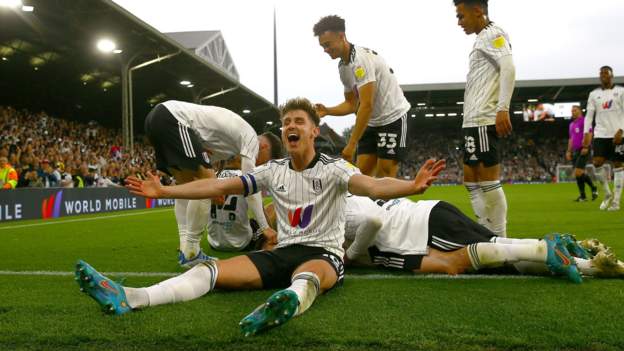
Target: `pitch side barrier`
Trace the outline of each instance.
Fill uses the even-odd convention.
[[[173,199],[148,199],[133,195],[124,188],[48,188],[42,189],[32,188],[17,189],[0,191],[0,222],[4,222],[33,219],[45,219],[79,215],[140,209],[156,208],[175,205]]]

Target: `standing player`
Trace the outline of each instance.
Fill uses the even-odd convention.
[[[583,150],[588,151],[592,138],[590,130],[595,117],[595,127],[593,132],[593,163],[596,168],[596,180],[604,186],[605,196],[600,206],[600,210],[618,211],[620,207],[620,199],[624,182],[624,169],[622,165],[624,158],[624,145],[622,145],[622,138],[624,127],[624,88],[613,84],[613,69],[607,65],[600,68],[601,87],[596,89],[590,93],[587,105],[587,112],[584,130]],[[612,161],[614,168],[614,195],[610,190],[607,173],[603,165],[606,160]]]
[[[363,174],[380,177],[396,177],[399,165],[398,161],[405,157],[407,150],[406,144],[407,130],[407,113],[411,107],[390,67],[375,51],[358,46],[348,42],[345,33],[345,20],[333,14],[322,18],[314,26],[313,30],[325,52],[333,59],[340,58],[339,69],[340,78],[344,86],[345,101],[334,107],[327,107],[322,104],[316,104],[317,113],[322,117],[327,115],[342,116],[356,112],[356,121],[349,140],[342,152],[343,159],[352,161],[357,148],[357,157],[356,164]]]
[[[592,192],[592,202],[598,197],[597,189],[594,185],[590,177],[585,173],[585,169],[589,156],[589,150],[583,147],[584,120],[585,120],[580,106],[572,106],[572,114],[573,120],[569,126],[569,134],[568,147],[566,153],[566,158],[568,161],[572,161],[575,169],[575,176],[579,192],[579,197],[574,201],[581,202],[587,201],[585,190],[585,184],[588,184]],[[591,134],[591,126],[589,131]]]
[[[241,321],[242,332],[247,335],[282,324],[305,311],[319,294],[329,290],[342,281],[343,273],[344,210],[347,192],[379,198],[390,198],[425,192],[445,166],[444,161],[427,161],[412,182],[390,178],[376,179],[360,174],[356,168],[344,160],[334,159],[314,151],[314,140],[320,133],[318,116],[313,106],[307,99],[291,99],[281,108],[282,138],[290,157],[272,161],[238,178],[218,179],[205,179],[177,186],[163,187],[153,175],[145,182],[133,177],[127,179],[130,191],[139,195],[156,198],[208,198],[232,194],[250,195],[266,189],[273,198],[277,215],[279,239],[276,249],[269,251],[257,251],[228,259],[199,264],[183,274],[150,287],[137,289],[124,287],[101,275],[85,262],[78,261],[76,276],[82,290],[90,295],[109,313],[121,314],[139,308],[196,299],[215,288],[228,289],[264,289],[286,288],[275,293],[262,305]]]
[[[238,115],[230,110],[214,106],[207,106],[172,100],[157,105],[147,116],[145,122],[145,131],[155,149],[157,169],[174,176],[179,185],[201,178],[215,178],[211,163],[230,159],[237,156],[241,156],[241,166],[243,174],[281,154],[281,143],[275,135],[268,133],[257,136],[253,128]],[[180,239],[179,264],[187,268],[210,258],[201,251],[200,241],[208,220],[206,214],[210,208],[210,200],[197,200],[175,199],[175,213]],[[261,195],[257,194],[247,199],[263,234],[271,241],[275,241],[276,232],[268,226],[264,215]]]
[[[454,0],[459,25],[469,35],[475,33],[477,37],[470,56],[470,67],[467,79],[464,101],[463,131],[465,140],[464,157],[464,183],[469,193],[473,209],[480,222],[499,236],[506,237],[507,202],[500,182],[499,137],[509,136],[512,130],[509,112],[510,103],[515,83],[515,69],[508,34],[488,19],[488,0]]]

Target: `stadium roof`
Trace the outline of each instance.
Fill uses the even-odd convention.
[[[552,80],[529,80],[517,81],[512,101],[512,110],[522,110],[522,106],[536,101],[543,102],[580,102],[585,103],[590,92],[599,85],[599,78],[560,79]],[[401,85],[405,95],[412,105],[412,114],[433,113],[461,113],[464,96],[465,83],[446,83],[442,84]],[[617,84],[624,84],[624,76],[614,77]]]
[[[151,27],[109,0],[23,0],[24,4],[34,8],[32,12],[0,6],[0,104],[46,111],[56,115],[86,121],[94,119],[105,125],[119,127],[121,123],[122,65],[134,66],[158,58],[168,58],[134,71],[132,82],[135,130],[140,133],[146,113],[159,101],[170,99],[193,101],[226,107],[241,114],[258,130],[264,129],[266,121],[278,121],[278,110],[273,104],[241,84],[223,69],[189,51],[182,45]],[[96,42],[102,38],[110,38],[122,52],[117,54],[103,54],[96,49]],[[191,85],[180,85],[186,79]]]

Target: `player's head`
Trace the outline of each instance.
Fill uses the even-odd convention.
[[[298,97],[289,100],[280,107],[280,111],[282,126],[282,140],[289,154],[309,151],[310,149],[314,150],[314,140],[320,133],[319,125],[320,119],[312,103],[307,99]]]
[[[488,22],[488,0],[453,0],[456,7],[456,16],[458,21],[458,25],[463,28],[466,34],[471,35],[469,34],[478,33]]]
[[[575,105],[573,106],[572,107],[572,112],[571,110],[572,116],[575,120],[576,119],[580,117],[582,117],[583,113],[580,105]]]
[[[605,86],[609,87],[612,85],[613,77],[614,77],[613,70],[610,66],[606,66],[601,67],[600,70],[600,79],[603,86]]]
[[[8,161],[7,157],[3,156],[0,156],[0,168],[6,167],[5,166],[8,162]]]
[[[334,59],[344,56],[345,52],[349,48],[345,33],[345,20],[338,16],[334,15],[322,17],[314,26],[313,29],[314,35],[318,37],[320,45],[329,56]]]
[[[272,159],[278,159],[283,157],[283,153],[282,142],[279,137],[274,134],[270,132],[266,132],[258,136],[258,140],[259,146],[258,154],[256,160],[256,166],[262,165]]]

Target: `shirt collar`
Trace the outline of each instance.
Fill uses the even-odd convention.
[[[304,170],[313,168],[319,160],[320,158],[320,153],[316,152],[314,157],[308,165]],[[292,162],[292,157],[289,161],[289,168],[292,169],[293,169]]]

